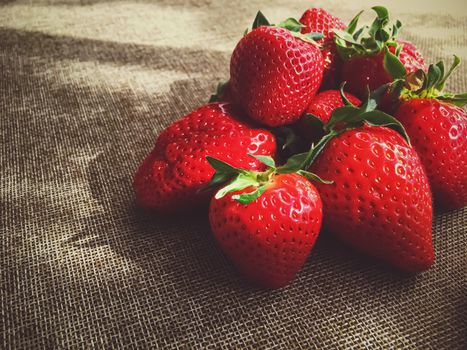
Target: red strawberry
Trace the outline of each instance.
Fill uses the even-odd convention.
[[[422,165],[415,151],[399,133],[387,127],[375,125],[390,125],[403,132],[402,126],[391,116],[375,111],[366,111],[369,105],[367,102],[360,110],[350,106],[338,108],[324,128],[331,132],[317,145],[316,149],[323,149],[309,169],[319,176],[335,182],[331,185],[316,185],[323,201],[324,223],[327,229],[339,239],[361,251],[385,261],[405,271],[416,272],[426,270],[432,265],[434,258],[431,235],[432,217],[432,207],[431,194],[427,178]],[[348,120],[347,129],[336,131],[334,126]],[[368,121],[372,126],[363,122]]]
[[[424,67],[424,61],[419,51],[409,42],[395,39],[402,24],[398,21],[394,25],[390,26],[388,11],[383,7],[378,6],[372,8],[377,12],[377,17],[371,27],[365,26],[359,30],[355,31],[359,14],[354,19],[345,31],[336,31],[335,40],[338,52],[343,61],[341,79],[347,82],[346,88],[360,98],[364,97],[368,88],[374,90],[382,85],[403,77],[408,73]]]
[[[397,109],[395,116],[405,127],[414,147],[417,151],[425,167],[431,186],[435,202],[442,209],[457,209],[467,205],[467,112],[460,107],[467,102],[467,94],[455,95],[443,93],[444,83],[460,61],[456,58],[453,66],[447,75],[443,77],[444,67],[442,62],[431,66],[426,76],[421,70],[418,75],[424,77],[418,80],[418,84],[410,84],[410,80],[414,75],[408,77],[409,82],[401,93],[403,101]],[[411,86],[415,90],[408,90]]]
[[[327,123],[332,113],[336,108],[344,106],[344,102],[340,90],[327,90],[316,95],[311,101],[305,112],[307,114],[300,119],[295,128],[298,134],[309,144],[318,140],[323,136],[322,125],[317,125],[316,120],[307,115],[309,114],[321,120],[322,124]],[[348,102],[356,106],[360,105],[361,101],[357,98],[349,93],[345,93]]]
[[[236,179],[217,193],[211,202],[209,213],[210,224],[214,235],[223,251],[246,277],[263,287],[278,288],[285,286],[294,277],[306,260],[314,244],[320,230],[322,218],[322,205],[318,192],[308,179],[295,173],[281,174],[274,166],[263,173],[245,172],[239,168]],[[217,175],[224,176],[223,168],[230,172],[232,168],[213,159],[209,161],[216,167]]]
[[[312,32],[322,33],[324,35],[323,39],[317,41],[322,47],[321,51],[324,59],[324,65],[323,80],[320,89],[327,89],[337,87],[337,81],[341,64],[339,57],[336,51],[336,47],[334,41],[334,36],[333,29],[338,29],[342,30],[346,27],[340,18],[334,16],[325,10],[320,8],[312,8],[305,11],[300,20],[300,21],[304,26],[300,31],[305,34]]]
[[[238,118],[229,104],[213,103],[201,107],[197,109],[165,129],[158,138],[152,151],[140,165],[134,177],[134,185],[137,199],[141,206],[160,212],[172,212],[191,209],[209,201],[209,194],[201,194],[197,191],[208,183],[214,172],[206,160],[207,155],[213,156],[232,163],[236,166],[257,170],[265,167],[259,162],[246,154],[265,155],[274,155],[276,146],[274,137],[271,133],[265,130],[253,128]]]
[[[252,118],[268,126],[278,126],[292,123],[299,118],[320,86],[323,70],[323,58],[317,46],[309,42],[305,35],[298,33],[302,25],[296,21],[289,19],[276,26],[265,25],[255,26],[253,30],[244,36],[237,45],[232,55],[230,67],[230,82],[231,94],[235,102]],[[255,20],[255,25],[268,22]]]
[[[414,45],[414,44],[408,41],[400,39],[396,39],[397,44],[401,47],[401,49],[398,57],[408,73],[413,72],[420,69],[425,70],[425,61],[422,55],[418,49]],[[396,54],[396,46],[390,46],[389,49],[391,53]]]

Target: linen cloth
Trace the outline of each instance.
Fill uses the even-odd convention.
[[[437,257],[433,269],[415,276],[403,274],[346,248],[323,232],[305,266],[290,285],[278,291],[259,290],[244,281],[222,254],[211,235],[205,210],[191,216],[159,217],[136,208],[131,183],[137,165],[151,149],[158,134],[172,122],[207,101],[219,80],[228,78],[230,53],[259,8],[274,22],[290,16],[299,17],[307,7],[320,6],[349,21],[357,11],[375,3],[368,1],[217,1],[205,0],[143,1],[0,1],[0,13],[1,261],[1,349],[163,348],[168,349],[190,349],[249,348],[253,349],[344,348],[465,349],[467,340],[467,243],[466,209],[435,215],[433,236]],[[444,58],[451,62],[453,52],[467,60],[467,12],[461,1],[399,1],[383,2],[405,24],[401,37],[412,41],[420,48],[429,63]],[[454,75],[447,87],[454,92],[467,91],[466,63]],[[373,18],[369,10],[362,20]]]

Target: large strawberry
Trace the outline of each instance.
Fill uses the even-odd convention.
[[[232,55],[230,66],[230,90],[233,100],[252,118],[268,126],[278,126],[292,123],[299,118],[320,86],[323,72],[323,58],[316,43],[305,34],[299,33],[302,26],[297,20],[289,19],[277,25],[271,25],[259,12],[253,26],[253,30],[245,35],[237,45]]]
[[[233,180],[217,193],[211,202],[209,213],[210,224],[214,235],[223,251],[234,263],[243,275],[261,286],[269,288],[279,288],[286,285],[295,275],[304,263],[310,252],[320,231],[322,216],[322,204],[318,193],[313,185],[305,176],[315,177],[307,172],[289,173],[294,170],[289,167],[276,167],[271,157],[257,157],[269,166],[265,172],[254,172],[236,168],[212,158],[208,159],[217,172],[213,178],[214,184],[229,177]]]
[[[276,146],[274,137],[270,132],[260,129],[256,129],[240,119],[230,104],[212,103],[201,107],[171,125],[160,134],[152,151],[140,165],[134,177],[134,187],[139,205],[160,212],[172,212],[191,209],[209,201],[209,193],[199,193],[199,189],[207,184],[215,172],[206,160],[206,156],[213,156],[237,166],[255,170],[260,170],[265,167],[258,161],[246,154],[263,155],[274,155]]]
[[[337,108],[324,128],[330,132],[314,147],[321,151],[311,158],[307,154],[295,156],[297,162],[302,158],[301,168],[308,168],[317,175],[334,183],[330,185],[315,184],[323,200],[324,225],[330,232],[344,242],[357,249],[387,262],[405,271],[416,272],[426,270],[432,265],[434,258],[431,233],[432,217],[432,201],[428,180],[416,151],[412,148],[404,137],[393,129],[394,128],[406,136],[404,129],[396,119],[381,112],[371,110],[374,103],[367,102],[360,108],[349,106]]]
[[[445,75],[443,61],[431,66],[426,75],[422,70],[409,75],[401,94],[402,102],[396,110],[395,116],[405,127],[425,167],[432,188],[435,204],[445,210],[461,208],[467,204],[467,112],[460,107],[467,103],[467,94],[456,95],[443,92],[444,86],[447,79],[460,62],[459,58],[455,57],[454,63],[449,71]]]
[[[412,43],[395,39],[401,27],[401,22],[397,20],[395,24],[390,23],[387,8],[377,6],[372,8],[378,14],[371,26],[364,26],[356,31],[359,14],[353,19],[345,31],[335,29],[335,41],[338,53],[343,61],[341,80],[347,82],[346,88],[352,93],[361,98],[365,95],[367,89],[373,90],[391,81],[405,77],[405,75],[418,69],[424,69],[424,59]]]
[[[324,60],[324,66],[323,79],[320,90],[331,89],[337,87],[338,79],[341,63],[336,51],[336,47],[334,41],[334,36],[333,29],[337,29],[342,30],[347,28],[340,18],[334,16],[322,8],[312,8],[305,11],[300,20],[300,21],[304,26],[300,31],[305,34],[312,32],[322,33],[324,38],[316,41],[321,45],[321,50]]]

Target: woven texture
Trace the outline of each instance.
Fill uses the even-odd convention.
[[[188,217],[161,218],[137,210],[131,185],[132,174],[164,127],[206,101],[219,80],[227,77],[231,50],[260,7],[274,21],[291,16],[299,17],[310,3],[306,1],[202,1],[186,0],[164,1],[0,1],[0,114],[1,230],[0,349],[151,348],[183,349],[254,348],[294,349],[299,348],[362,348],[465,349],[467,340],[467,254],[466,209],[435,216],[434,241],[438,259],[431,270],[417,276],[405,275],[345,248],[323,232],[306,265],[291,285],[278,291],[257,290],[242,279],[221,253],[211,235],[205,211]],[[467,18],[461,1],[445,1],[437,5],[414,0],[407,9],[404,1],[387,2],[391,11],[405,22],[404,38],[415,41],[429,62],[459,54],[467,61]],[[316,1],[315,6],[324,6],[347,21],[365,4]],[[448,87],[457,92],[467,91],[467,64],[463,64]]]

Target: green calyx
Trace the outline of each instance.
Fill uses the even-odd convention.
[[[334,30],[334,38],[339,56],[344,60],[348,60],[356,56],[376,55],[384,51],[383,63],[386,71],[390,74],[393,79],[403,78],[406,73],[405,69],[398,57],[402,47],[394,40],[403,24],[398,20],[394,23],[390,22],[388,10],[384,7],[380,6],[376,6],[371,8],[375,11],[377,16],[370,26],[365,25],[357,29],[358,21],[363,11],[358,13],[351,21],[345,30]],[[389,47],[394,47],[395,54],[390,52]]]
[[[387,114],[376,109],[381,98],[389,88],[390,84],[386,84],[369,94],[366,102],[359,107],[352,105],[345,96],[342,85],[340,90],[344,105],[334,110],[329,120],[326,124],[321,124],[323,129],[326,133],[317,144],[312,146],[308,152],[295,155],[290,158],[286,165],[295,171],[304,170],[308,169],[329,141],[348,130],[361,127],[365,124],[373,126],[383,126],[391,128],[400,133],[410,145],[410,140],[402,124],[395,118]],[[314,115],[308,115],[310,118],[317,119]]]
[[[262,172],[252,171],[234,167],[218,159],[208,156],[207,160],[211,166],[216,170],[210,182],[203,190],[204,191],[216,188],[223,184],[226,184],[215,193],[215,198],[220,199],[229,193],[242,190],[248,188],[253,188],[250,192],[232,195],[232,198],[242,204],[249,204],[259,197],[273,181],[273,177],[278,174],[284,174],[296,172],[300,175],[312,180],[326,183],[330,183],[321,179],[316,175],[300,169],[287,163],[285,165],[277,167],[273,158],[269,156],[262,156],[250,155],[267,166],[266,170]]]
[[[301,34],[301,29],[305,26],[297,20],[293,18],[288,18],[278,24],[271,24],[261,11],[258,12],[253,22],[252,29],[262,26],[268,26],[287,29],[295,37],[301,40],[312,44],[317,45],[316,40],[324,39],[324,34],[320,33],[313,32],[305,34]],[[249,32],[248,27],[243,35],[245,35]]]
[[[455,94],[444,91],[445,84],[448,79],[454,70],[459,66],[461,61],[459,57],[454,55],[454,60],[449,70],[445,71],[445,66],[443,61],[430,65],[427,74],[421,69],[407,75],[404,80],[394,82],[392,87],[393,93],[396,91],[402,101],[406,101],[415,98],[425,98],[442,100],[461,107],[467,104],[467,93]]]
[[[383,97],[390,86],[390,84],[386,84],[372,92],[368,92],[368,98],[361,106],[357,107],[352,105],[347,102],[345,106],[335,109],[332,114],[329,120],[323,127],[325,131],[330,133],[334,132],[338,132],[344,128],[346,130],[363,126],[364,123],[374,126],[383,126],[391,128],[400,133],[410,145],[410,140],[402,124],[396,119],[390,115],[376,109],[382,97]],[[343,100],[345,97],[342,84],[340,91]]]

